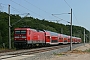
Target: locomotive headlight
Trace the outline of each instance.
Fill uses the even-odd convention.
[[[25,40],[26,40],[26,39],[25,38]]]
[[[22,36],[22,38],[26,38],[26,36]]]
[[[19,36],[15,36],[15,38],[19,38]]]

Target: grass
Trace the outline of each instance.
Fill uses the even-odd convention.
[[[85,52],[89,52],[90,54],[90,49],[86,50],[85,51]]]
[[[15,51],[15,49],[10,49],[4,48],[0,48],[0,53],[7,52]]]
[[[61,56],[65,55],[65,53],[60,53],[56,54],[58,53],[53,53],[54,55]]]
[[[56,55],[60,56],[64,55],[66,55],[62,53]]]

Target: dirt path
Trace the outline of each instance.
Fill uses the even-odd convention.
[[[78,47],[71,51],[66,52],[57,54],[58,55],[54,55],[53,58],[48,59],[50,60],[90,60],[90,53],[84,51],[90,49],[90,44],[86,44],[86,45]]]

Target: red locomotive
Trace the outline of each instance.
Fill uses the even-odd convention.
[[[56,45],[61,43],[64,44],[70,43],[70,36],[69,36],[62,34],[57,33],[49,31],[45,31],[45,30],[42,31],[34,29],[28,28],[15,28],[14,33],[14,46],[17,48],[29,47],[40,46],[52,45]],[[73,37],[72,38],[72,43],[80,43],[81,42],[81,38]]]

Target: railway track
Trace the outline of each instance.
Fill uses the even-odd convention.
[[[70,46],[71,45],[58,45],[60,46],[56,46],[46,47],[33,49],[24,50],[12,51],[13,52],[0,53],[0,59],[6,59],[15,57],[25,55],[29,55],[39,53],[49,51],[62,48]]]

